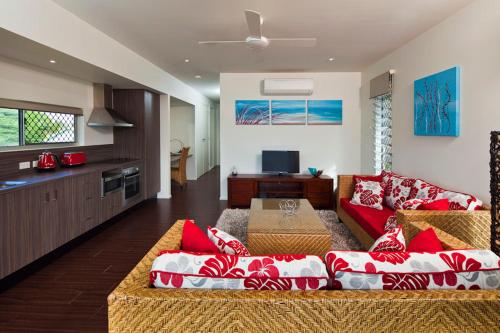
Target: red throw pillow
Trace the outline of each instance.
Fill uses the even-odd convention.
[[[183,228],[181,245],[181,249],[185,251],[197,252],[204,253],[213,253],[218,254],[220,252],[213,242],[208,238],[207,234],[200,229],[194,222],[190,220],[186,220]]]
[[[358,181],[358,180],[362,181],[366,181],[383,182],[382,175],[367,175],[369,176],[361,175],[353,175],[353,181],[355,185]]]
[[[435,232],[433,228],[429,228],[424,231],[419,232],[409,243],[407,250],[407,252],[433,252],[444,251],[440,241]]]
[[[421,210],[439,210],[443,211],[444,210],[449,210],[449,200],[447,199],[440,199],[426,203],[423,203],[416,209]]]

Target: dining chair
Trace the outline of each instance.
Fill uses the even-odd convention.
[[[190,148],[191,147],[183,147],[180,154],[180,157],[178,166],[171,167],[171,179],[176,182],[180,185],[183,190],[186,184],[187,185],[186,167],[188,155]]]

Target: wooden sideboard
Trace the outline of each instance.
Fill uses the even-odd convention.
[[[228,178],[228,207],[233,208],[249,208],[252,198],[303,198],[308,199],[312,206],[316,209],[333,209],[333,178],[326,176],[322,176],[318,178],[308,175],[291,175],[281,176],[265,174],[239,174],[234,176],[230,175]]]

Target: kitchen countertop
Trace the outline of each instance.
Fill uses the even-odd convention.
[[[125,167],[132,164],[136,164],[142,161],[138,159],[115,159],[89,163],[81,166],[67,167],[59,167],[54,170],[42,170],[44,171],[33,170],[32,174],[21,175],[17,176],[1,178],[0,182],[10,181],[19,182],[25,182],[25,183],[4,188],[0,188],[0,194],[19,189],[47,182],[61,179],[66,177],[70,177],[82,175],[95,172],[101,172],[117,168]]]

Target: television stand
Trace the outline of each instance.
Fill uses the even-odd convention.
[[[301,175],[289,174],[283,175],[261,174],[239,174],[228,176],[228,207],[233,208],[249,208],[251,203],[251,198],[303,198],[308,199],[312,206],[316,209],[333,209],[333,179],[328,176],[314,177],[310,175]]]

